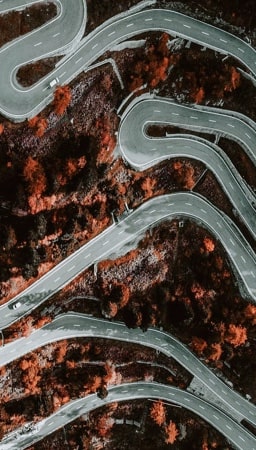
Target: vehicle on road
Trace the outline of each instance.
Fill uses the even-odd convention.
[[[53,88],[55,86],[59,83],[59,78],[57,77],[55,78],[54,79],[50,81],[49,86],[49,88]]]
[[[21,307],[21,303],[22,302],[18,301],[16,302],[12,305],[12,309],[17,309]]]

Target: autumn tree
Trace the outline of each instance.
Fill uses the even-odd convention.
[[[64,86],[57,86],[54,93],[54,102],[53,100],[54,111],[58,116],[63,115],[71,101],[72,96],[70,87],[66,85]]]
[[[99,150],[97,156],[96,163],[97,167],[102,164],[110,164],[113,160],[113,151],[116,145],[116,138],[113,133],[113,125],[108,117],[104,116],[102,120],[97,120],[95,125],[100,132],[100,139]]]
[[[196,91],[195,98],[195,103],[199,104],[202,103],[203,100],[205,95],[205,92],[203,87],[201,87]]]
[[[109,303],[108,301],[106,305],[102,305],[102,314],[107,318],[111,318],[115,317],[118,312],[118,305],[115,303],[110,301]]]
[[[38,137],[42,137],[44,135],[46,128],[47,130],[48,123],[47,119],[38,117],[39,116],[34,116],[34,117],[28,120],[28,126],[34,130],[34,134]]]
[[[32,395],[39,393],[40,391],[38,384],[41,378],[40,373],[40,369],[37,355],[32,354],[29,358],[30,359],[22,359],[19,365],[20,369],[22,369],[23,373],[22,380],[24,384],[25,389],[25,393],[28,393]]]
[[[99,376],[95,375],[94,377],[91,377],[86,387],[87,387],[87,392],[96,392],[98,388],[99,389],[102,384],[102,378]]]
[[[23,170],[23,174],[25,179],[28,184],[28,189],[30,193],[39,196],[45,191],[47,182],[44,170],[41,164],[36,160],[29,156],[26,161]]]
[[[244,311],[245,318],[251,320],[252,324],[252,325],[256,325],[256,306],[250,303],[246,306],[246,307]]]
[[[104,414],[98,421],[97,425],[97,429],[99,434],[101,437],[105,437],[111,430],[114,424],[114,419],[110,417],[106,414]]]
[[[232,66],[231,69],[231,76],[229,82],[225,85],[224,90],[228,92],[230,92],[237,89],[240,85],[241,81],[241,76],[240,74],[235,67]]]
[[[147,48],[146,53],[146,59],[137,62],[130,76],[131,81],[129,86],[130,92],[142,87],[143,84],[148,83],[151,88],[155,88],[160,82],[166,80],[168,74],[168,70],[171,59],[169,55],[169,50],[168,45],[169,37],[167,33],[163,33],[156,45],[151,45]]]
[[[42,137],[44,134],[47,128],[48,123],[47,119],[43,118],[40,118],[38,122],[36,127],[35,134],[38,137]]]
[[[55,360],[57,364],[62,364],[60,363],[64,362],[65,358],[67,352],[68,344],[66,340],[65,340],[58,343],[57,346],[55,353]]]
[[[0,123],[0,136],[4,131],[4,125]]]
[[[216,330],[219,334],[219,342],[223,343],[225,339],[226,329],[225,323],[224,322],[220,322],[220,323],[215,324],[215,328]]]
[[[247,330],[246,328],[239,325],[229,324],[229,327],[226,333],[225,338],[226,341],[231,344],[235,347],[242,345],[246,342],[247,338]]]
[[[165,427],[165,431],[166,435],[165,442],[168,444],[172,444],[174,443],[176,439],[179,434],[178,430],[175,423],[171,421],[170,421],[168,425]]]
[[[194,177],[195,173],[194,169],[189,163],[185,162],[178,161],[174,161],[172,165],[173,168],[175,172],[173,173],[175,181],[181,185],[183,187],[187,189],[192,189],[195,183]]]
[[[156,184],[156,180],[151,177],[147,176],[143,181],[141,185],[142,190],[144,191],[145,199],[147,199],[153,196],[154,190],[154,188]]]
[[[166,422],[166,411],[162,401],[160,400],[156,401],[158,402],[154,402],[150,410],[150,415],[151,417],[157,425],[161,426],[162,425]]]
[[[207,347],[207,343],[204,339],[194,336],[193,336],[191,344],[192,349],[198,354],[202,354],[203,352]]]
[[[103,378],[103,383],[107,385],[114,384],[116,380],[116,373],[114,364],[110,361],[106,361],[106,363],[104,367],[106,374]]]
[[[210,347],[211,352],[208,358],[211,361],[217,361],[219,360],[221,356],[223,351],[220,343],[212,343]]]
[[[210,253],[214,251],[215,247],[215,245],[212,239],[208,237],[205,237],[203,240],[204,246],[206,251]]]

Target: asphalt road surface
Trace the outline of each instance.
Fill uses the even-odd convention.
[[[137,382],[108,387],[108,396],[103,400],[98,398],[96,394],[92,394],[80,399],[69,402],[53,414],[37,424],[31,431],[18,430],[6,439],[1,441],[1,450],[22,450],[38,441],[81,416],[95,409],[109,404],[115,402],[128,401],[138,399],[161,399],[166,402],[173,404],[179,405],[191,411],[199,416],[209,423],[221,433],[239,450],[256,450],[256,446],[255,437],[248,432],[241,426],[235,422],[227,415],[216,408],[191,394],[174,387],[156,383],[142,382]]]
[[[164,31],[173,36],[179,36],[222,53],[231,55],[236,58],[246,66],[254,78],[256,71],[256,52],[249,44],[227,32],[195,19],[177,12],[163,9],[152,9],[134,12],[132,9],[128,15],[117,16],[105,25],[98,28],[88,35],[79,43],[86,18],[86,2],[81,0],[59,0],[62,6],[62,22],[57,20],[44,26],[4,47],[0,53],[0,63],[1,67],[0,80],[0,86],[5,86],[0,91],[0,111],[7,117],[13,120],[20,121],[33,116],[52,100],[52,90],[49,90],[49,83],[52,78],[58,77],[62,84],[69,82],[115,45],[129,38],[145,32],[156,31]],[[67,52],[71,55],[55,67],[57,68],[31,88],[22,88],[17,85],[16,74],[18,67],[35,60]],[[11,5],[11,1],[6,5]],[[82,23],[78,21],[82,18]]]
[[[240,39],[222,30],[182,14],[167,10],[155,9],[140,11],[135,8],[110,20],[81,40],[85,29],[87,14],[85,0],[56,0],[58,12],[55,18],[40,28],[4,46],[0,51],[0,109],[3,115],[17,121],[33,116],[52,100],[54,90],[49,88],[49,82],[57,76],[62,84],[69,82],[83,70],[87,70],[96,59],[117,44],[129,38],[148,31],[163,30],[174,36],[179,36],[236,58],[248,68],[254,81],[256,72],[256,51]],[[51,296],[96,261],[125,252],[126,246],[137,240],[144,231],[161,221],[177,217],[188,217],[208,228],[223,245],[236,272],[239,276],[250,299],[256,300],[255,254],[241,233],[228,217],[193,192],[182,192],[158,197],[150,200],[85,245],[8,303],[0,307],[0,329],[7,327]],[[163,122],[169,116],[170,123],[200,131],[209,131],[230,137],[241,144],[251,159],[255,163],[255,150],[256,124],[238,114],[178,105],[165,99],[145,99],[132,103],[124,115],[120,129],[119,143],[126,157],[139,169],[152,164],[177,152],[176,156],[193,157],[205,163],[215,174],[251,233],[255,235],[255,211],[253,207],[254,195],[218,147],[195,137],[175,136],[162,140],[150,139],[145,132],[146,123]],[[255,425],[255,407],[225,385],[213,374],[183,345],[165,333],[151,329],[146,333],[136,330],[128,330],[122,325],[74,315],[65,315],[34,333],[28,338],[19,340],[0,349],[0,356],[3,364],[44,343],[69,337],[83,335],[87,332],[93,336],[102,334],[108,338],[132,341],[155,348],[175,358],[189,370],[233,411],[235,417],[240,416]],[[171,387],[153,383],[132,383],[111,388],[106,402],[140,398],[161,398],[184,406],[207,420],[220,431],[239,449],[256,450],[255,438],[221,410],[189,393]],[[28,435],[19,433],[1,442],[1,449],[16,448],[22,449],[43,437],[89,410],[105,403],[94,395],[70,403],[38,425],[36,430]],[[23,88],[17,83],[16,74],[19,67],[32,61],[57,54],[66,54],[55,70],[30,88]],[[0,1],[0,12],[23,7],[36,2],[23,0]],[[12,307],[19,300],[21,305],[17,310]],[[133,131],[129,132],[128,124]]]
[[[3,366],[24,355],[47,344],[61,340],[76,337],[98,337],[136,343],[153,348],[163,353],[169,357],[172,357],[201,382],[223,405],[224,408],[228,408],[229,413],[235,421],[238,416],[239,420],[245,419],[256,427],[256,406],[248,401],[224,383],[210,370],[184,345],[171,335],[167,333],[150,327],[147,332],[143,332],[139,329],[128,329],[125,324],[91,317],[77,313],[67,313],[59,316],[52,322],[38,330],[28,337],[17,340],[0,348],[0,365]]]
[[[248,243],[238,229],[225,214],[214,207],[200,196],[192,192],[180,192],[156,197],[146,202],[118,223],[111,225],[104,231],[79,249],[10,301],[0,307],[0,329],[4,329],[38,306],[68,283],[92,264],[109,257],[115,257],[126,252],[126,245],[136,241],[146,230],[163,220],[168,220],[178,217],[186,217],[194,220],[205,227],[220,241],[227,253],[234,269],[239,275],[249,298],[255,301],[256,297],[255,255]],[[22,304],[18,309],[13,309],[13,305],[18,301]]]
[[[118,143],[123,156],[136,170],[142,170],[164,159],[181,157],[192,158],[203,162],[213,173],[244,223],[256,240],[256,212],[255,208],[256,202],[255,194],[249,188],[222,149],[206,140],[195,136],[175,134],[164,138],[151,138],[147,133],[147,127],[152,124],[157,125],[184,125],[189,129],[191,121],[198,124],[192,128],[204,132],[210,130],[213,122],[214,130],[222,129],[222,133],[229,136],[230,124],[236,131],[237,136],[241,141],[246,134],[248,137],[252,154],[256,155],[255,148],[251,143],[256,141],[256,132],[252,128],[249,135],[248,125],[239,119],[214,112],[203,110],[196,110],[190,107],[184,107],[166,99],[152,99],[141,96],[131,103],[123,114],[118,134]]]

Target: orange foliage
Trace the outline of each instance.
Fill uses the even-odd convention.
[[[209,360],[214,361],[218,361],[220,359],[222,352],[222,348],[220,343],[215,343],[211,344],[211,349],[212,351],[208,358]]]
[[[165,428],[166,435],[165,442],[168,444],[172,444],[175,442],[176,438],[179,434],[178,430],[175,423],[171,421],[170,421],[168,425]]]
[[[153,191],[156,184],[156,180],[148,176],[143,181],[141,185],[141,187],[143,190],[145,194],[146,199],[152,197],[153,195]]]
[[[34,116],[34,117],[28,120],[28,124],[29,128],[34,128],[36,126],[39,119],[39,117],[38,116]]]
[[[146,53],[147,57],[145,62],[143,61],[138,61],[131,76],[131,82],[129,86],[130,91],[137,89],[147,82],[151,88],[155,88],[159,83],[159,82],[164,81],[167,77],[170,61],[168,45],[169,36],[165,33],[163,33],[157,45],[157,46],[152,45],[148,48]]]
[[[116,303],[112,302],[108,302],[106,309],[106,317],[111,318],[115,317],[118,311],[118,305]]]
[[[41,391],[40,390],[37,386],[38,382],[40,381],[41,377],[39,374],[40,369],[39,367],[38,360],[36,356],[32,355],[28,360],[22,360],[20,363],[20,367],[24,372],[22,379],[25,386],[25,392],[30,394],[32,395],[37,393]]]
[[[99,420],[97,426],[99,436],[104,437],[109,433],[114,423],[114,419],[107,416],[108,415],[103,415]]]
[[[150,415],[151,417],[157,425],[161,426],[162,425],[166,422],[166,413],[165,408],[162,401],[159,400],[159,401],[153,403],[153,404],[150,410]]]
[[[216,328],[217,330],[220,334],[220,342],[224,342],[226,330],[225,324],[222,322],[218,323],[220,324],[216,324]]]
[[[0,136],[4,131],[4,125],[0,123]]]
[[[204,288],[198,283],[194,282],[191,287],[191,290],[194,295],[195,299],[199,300],[203,298],[206,294],[206,292]]]
[[[194,336],[193,336],[191,344],[192,349],[198,353],[199,354],[203,353],[203,352],[207,347],[207,343],[204,339]]]
[[[252,325],[256,325],[256,306],[252,304],[248,304],[245,309],[244,312],[246,318],[251,320],[252,321]]]
[[[76,362],[73,360],[68,360],[67,359],[66,364],[67,369],[68,369],[70,370],[75,368],[76,366]]]
[[[241,79],[240,81],[241,76],[239,72],[235,69],[236,68],[232,66],[231,71],[231,83],[234,90],[238,88],[240,84]]]
[[[195,97],[195,103],[199,104],[202,103],[203,100],[205,95],[205,92],[203,87],[200,87],[198,91],[196,92]]]
[[[239,325],[229,324],[229,327],[225,337],[225,340],[236,347],[242,345],[246,342],[247,338],[247,330],[246,328]]]
[[[47,119],[43,118],[39,118],[38,116],[34,116],[34,117],[28,120],[28,125],[29,127],[34,129],[35,130],[35,134],[37,137],[41,137],[43,136],[48,124],[48,123]]]
[[[241,76],[239,72],[232,66],[231,69],[231,77],[230,81],[224,88],[225,91],[230,92],[238,88],[240,85],[241,79],[240,81]]]
[[[58,115],[63,115],[71,101],[72,96],[70,87],[66,85],[67,86],[57,86],[54,93],[54,99],[53,103],[54,107],[54,112]]]
[[[192,189],[195,183],[194,178],[194,168],[188,163],[183,163],[179,161],[175,161],[172,165],[173,169],[178,173],[174,174],[177,176],[178,180],[184,187],[188,189]]]
[[[23,369],[23,371],[28,369],[29,365],[30,365],[28,360],[24,359],[20,361],[19,366],[22,371]]]
[[[42,328],[43,326],[51,321],[50,317],[44,316],[46,317],[39,318],[35,324],[34,323],[34,327],[38,329],[38,328]]]
[[[173,169],[176,170],[180,170],[182,167],[183,166],[181,162],[180,161],[176,161],[174,162],[173,163]]]
[[[25,337],[29,336],[34,329],[32,325],[32,323],[33,319],[31,318],[27,318],[26,322],[23,325],[23,334]]]
[[[45,131],[47,128],[48,123],[47,119],[42,118],[37,122],[37,126],[35,131],[35,135],[38,137],[42,137],[44,135]]]
[[[58,342],[58,346],[56,350],[55,356],[55,360],[57,364],[59,364],[63,362],[65,358],[68,346],[67,341],[63,341],[59,343]]]
[[[157,49],[161,54],[161,55],[165,57],[168,56],[169,53],[168,44],[170,37],[168,33],[163,33],[159,41]]]
[[[203,241],[205,248],[207,252],[213,252],[215,248],[215,245],[212,239],[207,237],[205,237]]]
[[[120,384],[122,380],[122,377],[120,373],[116,372],[116,370],[114,364],[110,361],[106,361],[104,368],[106,372],[106,374],[103,378],[103,385],[108,386],[106,385]]]
[[[28,188],[30,193],[36,195],[38,198],[46,188],[46,178],[43,167],[42,166],[38,161],[29,156],[25,163],[24,169],[23,170],[23,174],[28,184]]]
[[[114,135],[112,134],[111,130],[113,129],[113,125],[111,124],[109,118],[104,116],[103,120],[97,120],[96,123],[96,128],[101,129],[100,134],[100,149],[98,153],[96,162],[97,166],[101,164],[109,164],[111,163],[113,159],[113,155],[112,153],[116,145],[116,139]]]
[[[107,271],[111,269],[112,267],[116,266],[120,267],[123,264],[125,264],[130,261],[134,259],[138,256],[139,252],[138,248],[134,249],[124,255],[120,256],[118,259],[114,260],[110,259],[101,261],[99,261],[98,266],[98,271]]]
[[[64,169],[59,173],[56,174],[56,178],[58,182],[61,186],[63,186],[79,171],[85,167],[87,163],[87,161],[84,155],[80,157],[76,159],[77,158],[71,158],[67,159]]]
[[[160,61],[158,62],[150,62],[149,66],[149,70],[153,72],[153,76],[150,82],[150,88],[154,88],[158,85],[160,81],[165,81],[167,77],[167,70],[169,66],[169,58],[165,57]]]
[[[128,302],[130,297],[130,290],[128,286],[129,285],[124,284],[120,284],[121,291],[120,295],[120,299],[119,302],[120,308],[124,307]]]
[[[97,389],[101,386],[102,382],[102,380],[100,376],[96,376],[92,378],[91,378],[90,382],[88,384],[88,390],[91,392],[96,392]]]

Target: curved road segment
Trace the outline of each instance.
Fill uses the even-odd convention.
[[[58,77],[62,83],[70,82],[82,71],[89,67],[95,60],[115,45],[129,38],[144,32],[157,31],[164,31],[174,36],[179,36],[220,52],[231,55],[243,63],[251,72],[254,77],[256,73],[256,51],[249,45],[234,35],[198,20],[174,11],[162,9],[152,9],[136,12],[130,11],[129,15],[122,17],[118,16],[105,26],[101,26],[87,36],[71,51],[72,55],[59,63],[54,71],[31,88],[25,89],[17,86],[16,73],[18,67],[41,58],[63,53],[63,49],[71,44],[72,37],[78,41],[77,37],[83,25],[77,19],[86,17],[85,0],[58,0],[63,6],[63,17],[70,17],[67,21],[58,28],[57,21],[46,25],[4,47],[0,53],[0,62],[1,68],[0,85],[5,87],[0,92],[0,111],[7,117],[17,121],[21,121],[34,115],[52,100],[52,90],[49,90],[49,81],[54,77]],[[79,14],[78,8],[82,9]],[[58,37],[58,42],[54,40]]]
[[[57,5],[57,16],[42,26],[23,36],[3,46],[0,51],[0,63],[1,67],[0,76],[0,111],[9,118],[14,120],[20,117],[20,112],[33,110],[34,106],[30,105],[37,105],[37,109],[42,110],[49,101],[45,102],[45,97],[50,96],[47,90],[42,91],[40,83],[28,88],[24,88],[16,81],[16,74],[19,67],[23,65],[45,57],[60,55],[70,52],[81,39],[84,33],[87,19],[87,13],[86,0],[53,0]],[[0,13],[7,12],[13,9],[24,9],[25,7],[35,3],[41,3],[34,0],[8,0],[0,5]],[[10,114],[8,113],[9,109],[14,112]],[[22,120],[26,119],[25,115]]]
[[[13,120],[20,121],[32,116],[43,108],[53,97],[48,81],[57,76],[63,84],[68,82],[114,45],[143,32],[161,30],[175,36],[180,36],[223,53],[232,55],[244,64],[255,78],[256,71],[256,51],[239,38],[217,28],[182,14],[167,10],[130,11],[125,15],[116,16],[80,41],[86,25],[86,0],[54,0],[58,8],[57,16],[42,27],[4,46],[0,52],[0,86],[5,86],[0,92],[0,111]],[[245,239],[230,219],[199,196],[191,192],[173,194],[151,199],[118,223],[111,226],[1,308],[0,328],[4,328],[19,319],[48,298],[96,261],[125,251],[126,244],[130,245],[144,231],[158,222],[175,216],[190,217],[207,227],[221,242],[228,254],[233,266],[242,280],[249,297],[256,300],[255,255]],[[169,100],[156,98],[134,101],[124,115],[120,129],[120,147],[128,161],[140,169],[162,159],[171,155],[193,157],[205,163],[215,173],[226,192],[251,232],[255,233],[254,225],[255,213],[252,204],[254,197],[235,169],[217,146],[192,136],[173,136],[163,140],[149,138],[144,130],[148,123],[166,122],[165,117],[170,117],[169,123],[197,130],[218,133],[228,136],[241,143],[254,163],[256,159],[252,143],[256,135],[256,125],[237,114],[177,105]],[[0,349],[0,356],[5,363],[45,343],[69,337],[86,336],[99,336],[133,342],[153,347],[176,359],[195,376],[238,416],[255,425],[256,420],[255,407],[225,385],[184,346],[166,333],[152,329],[142,334],[140,330],[128,330],[124,325],[72,314],[63,315],[28,338],[19,340]],[[84,413],[107,402],[149,397],[160,398],[182,405],[204,418],[221,432],[239,449],[256,450],[255,438],[223,412],[193,395],[175,388],[153,383],[134,383],[110,388],[108,399],[103,402],[94,395],[71,402],[56,413],[37,425],[33,433],[27,436],[17,432],[13,444],[13,434],[2,441],[1,448],[24,448]],[[53,55],[68,54],[47,77],[28,89],[23,88],[17,83],[16,74],[19,67],[32,61]],[[21,8],[37,2],[33,0],[14,0],[4,3],[0,1],[0,12]],[[19,299],[23,305],[17,310],[13,310],[13,304]]]
[[[141,382],[132,383],[109,387],[107,398],[103,400],[98,398],[96,394],[92,394],[80,399],[69,402],[52,415],[35,425],[31,431],[18,430],[10,435],[5,439],[1,441],[1,450],[17,450],[17,446],[21,450],[35,443],[67,424],[73,421],[83,415],[95,409],[109,404],[113,402],[129,401],[139,399],[161,399],[170,403],[182,406],[196,414],[209,423],[221,433],[239,450],[256,450],[255,437],[234,421],[228,416],[213,406],[195,397],[191,394],[177,388],[157,383]]]
[[[179,104],[171,99],[155,96],[150,98],[148,94],[144,94],[132,101],[122,115],[121,122],[129,120],[131,126],[136,126],[136,132],[139,126],[144,131],[145,126],[149,123],[164,123],[200,132],[209,133],[226,137],[235,141],[242,146],[253,163],[256,167],[256,150],[254,144],[256,140],[256,123],[242,114],[227,110],[223,110],[211,107],[195,105],[191,106]],[[137,125],[133,118],[137,113],[139,121]],[[126,138],[120,134],[119,140]]]
[[[254,253],[242,234],[227,216],[197,194],[190,192],[180,192],[153,198],[146,202],[118,223],[110,226],[103,232],[83,246],[10,301],[0,307],[0,329],[4,329],[38,306],[68,283],[92,264],[97,261],[125,253],[127,243],[129,247],[143,232],[161,221],[179,217],[188,217],[205,226],[222,244],[228,255],[233,267],[239,275],[249,298],[256,300],[256,277],[255,270],[256,258]],[[13,305],[18,299],[22,304],[17,310],[13,309]]]
[[[211,143],[204,139],[195,136],[175,134],[164,138],[152,138],[147,135],[147,127],[152,124],[157,125],[176,124],[189,128],[191,122],[197,122],[197,129],[201,131],[211,130],[211,124],[217,122],[216,117],[218,117],[218,124],[215,125],[217,129],[223,129],[225,134],[229,134],[229,121],[239,137],[239,130],[236,123],[237,119],[233,117],[227,117],[223,114],[211,113],[211,111],[200,111],[177,104],[167,99],[150,99],[143,96],[136,99],[123,114],[118,134],[118,144],[124,158],[137,170],[142,170],[164,159],[180,157],[192,158],[203,162],[214,174],[243,221],[252,235],[256,240],[256,214],[253,204],[256,203],[256,198],[224,152],[216,145]],[[248,125],[240,121],[243,132],[241,140],[246,133]],[[256,142],[256,132],[251,130],[251,142]],[[250,144],[252,150],[256,155],[255,148]],[[225,117],[228,123],[224,123]]]
[[[83,314],[75,313],[67,313],[59,316],[52,322],[46,325],[26,338],[22,338],[11,343],[0,349],[0,364],[3,366],[24,355],[47,344],[64,339],[83,337],[99,337],[135,343],[153,348],[163,353],[168,357],[172,357],[201,382],[214,395],[216,399],[223,404],[223,408],[227,407],[230,415],[236,420],[238,416],[240,421],[244,419],[256,426],[256,406],[231,389],[224,383],[210,370],[184,345],[168,333],[151,328],[144,332],[139,329],[129,329],[122,323],[114,322],[110,322],[106,320],[89,317]]]

